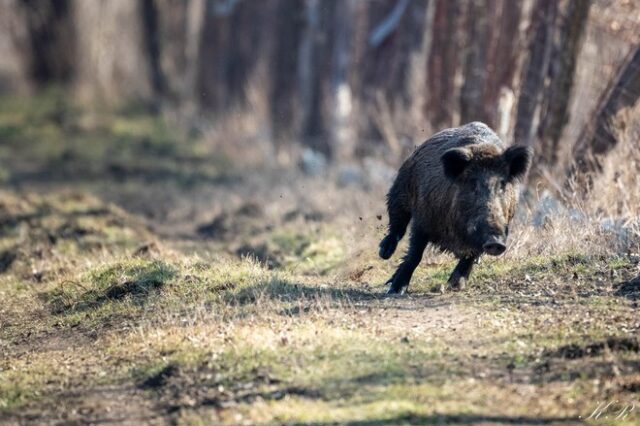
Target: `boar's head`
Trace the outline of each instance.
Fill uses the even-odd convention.
[[[476,253],[484,253],[496,256],[502,254],[506,249],[506,243],[510,221],[513,217],[517,201],[518,185],[526,174],[531,162],[531,149],[521,146],[512,146],[503,151],[491,144],[473,144],[450,149],[443,154],[442,159],[445,174],[453,186],[450,218],[452,227],[457,236]]]

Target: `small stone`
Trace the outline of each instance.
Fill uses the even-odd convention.
[[[345,165],[340,167],[338,171],[337,182],[339,186],[344,187],[351,186],[364,185],[365,181],[366,180],[362,170],[358,166],[352,165]]]
[[[327,159],[324,154],[313,150],[308,148],[303,151],[300,161],[300,167],[304,173],[310,176],[319,176],[325,173],[327,168],[328,163]]]

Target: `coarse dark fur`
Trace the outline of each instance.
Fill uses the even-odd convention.
[[[507,147],[485,123],[473,122],[462,126],[444,130],[434,135],[415,150],[402,166],[387,196],[387,206],[389,218],[388,234],[380,243],[380,256],[384,259],[390,258],[411,221],[411,232],[409,248],[401,264],[390,279],[389,293],[403,293],[407,287],[414,271],[420,262],[426,245],[430,243],[455,255],[460,260],[447,282],[451,288],[462,289],[475,261],[484,253],[499,255],[505,250],[509,224],[514,215],[518,196],[518,185],[525,176],[531,162],[531,152],[529,148],[518,146]]]

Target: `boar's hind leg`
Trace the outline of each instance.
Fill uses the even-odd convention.
[[[470,274],[474,263],[477,259],[477,257],[466,258],[460,259],[457,265],[450,276],[447,283],[449,287],[455,290],[460,290],[464,289],[466,281]]]
[[[411,235],[409,248],[402,262],[394,274],[391,280],[391,285],[387,293],[388,294],[403,294],[408,286],[413,273],[416,268],[419,264],[422,258],[424,250],[428,242],[428,238],[426,234],[419,230],[418,231],[414,225]]]
[[[408,224],[412,215],[397,203],[390,202],[388,203],[389,225],[389,231],[386,237],[380,242],[379,249],[379,254],[382,259],[389,259],[395,251],[398,243],[404,235]]]

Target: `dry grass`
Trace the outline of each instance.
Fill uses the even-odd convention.
[[[640,202],[640,153],[637,148],[637,144],[640,139],[640,125],[636,122],[640,114],[640,105],[621,112],[613,125],[618,131],[619,145],[604,159],[602,173],[594,180],[594,184],[589,201],[590,211],[603,215],[637,220],[638,210]]]

